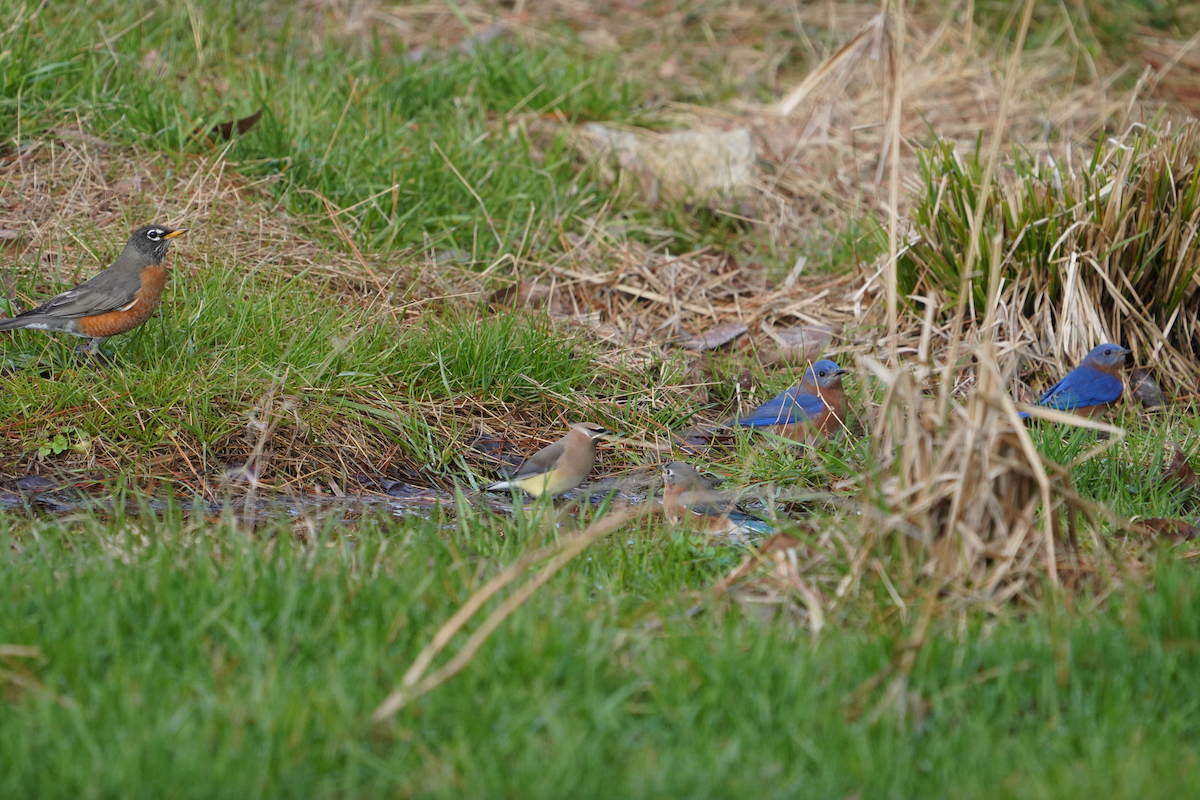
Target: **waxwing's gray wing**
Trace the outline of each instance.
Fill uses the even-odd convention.
[[[547,446],[527,459],[510,478],[510,480],[517,480],[543,473],[553,468],[558,462],[566,449],[568,436]]]

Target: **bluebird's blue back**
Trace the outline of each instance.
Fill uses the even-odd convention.
[[[771,425],[792,424],[814,418],[824,410],[825,406],[822,400],[815,393],[801,393],[801,386],[796,385],[755,409],[749,416],[739,419],[739,425],[755,427]]]
[[[738,420],[739,425],[753,427],[794,424],[817,418],[826,409],[826,405],[817,393],[818,388],[825,389],[833,386],[845,372],[836,363],[829,360],[821,360],[812,364],[807,370],[800,384],[792,387],[755,409],[751,414]]]
[[[1131,351],[1116,344],[1101,344],[1089,352],[1079,365],[1046,391],[1038,400],[1039,405],[1063,411],[1079,411],[1104,407],[1119,400],[1123,392],[1123,383],[1118,374],[1125,355]]]

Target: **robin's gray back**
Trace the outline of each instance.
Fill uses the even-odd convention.
[[[112,266],[76,287],[53,298],[41,306],[24,313],[17,318],[35,315],[41,315],[63,319],[79,318],[118,310],[133,302],[141,285],[141,272],[152,263],[146,255],[131,245],[127,246]]]
[[[73,288],[54,297],[42,305],[7,320],[0,320],[0,331],[28,327],[45,327],[51,330],[62,330],[64,321],[122,310],[134,302],[142,285],[142,273],[149,266],[162,263],[165,258],[169,241],[176,232],[164,226],[146,225],[135,231],[114,263],[102,272]]]

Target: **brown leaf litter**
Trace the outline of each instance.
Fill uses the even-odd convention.
[[[190,224],[204,231],[206,245],[235,263],[265,265],[291,272],[305,271],[330,277],[358,279],[362,270],[347,254],[333,253],[300,234],[301,223],[276,209],[268,210],[263,187],[278,178],[247,179],[230,170],[220,153],[190,158],[182,174],[168,176],[163,155],[114,146],[73,128],[60,128],[46,138],[30,143],[21,153],[0,158],[0,227],[13,231],[30,249],[59,253],[70,271],[54,276],[60,283],[79,280],[109,264],[106,254],[86,249],[83,242],[102,236],[109,240],[109,253],[120,249],[132,228],[151,220]]]

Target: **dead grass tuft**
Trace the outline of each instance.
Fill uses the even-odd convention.
[[[1011,601],[1035,602],[1044,587],[1096,592],[1115,570],[1096,532],[1113,515],[1076,493],[1070,483],[1070,465],[1057,464],[1037,453],[1009,395],[989,344],[974,349],[975,381],[962,405],[952,405],[946,418],[939,415],[936,399],[926,393],[922,371],[894,371],[867,357],[867,367],[887,388],[872,429],[868,472],[861,477],[861,495],[846,507],[858,507],[858,535],[844,533],[834,524],[804,541],[782,534],[772,538],[715,586],[744,607],[792,617],[818,633],[829,619],[846,619],[846,608],[867,584],[875,588],[903,622],[909,622],[912,609],[933,598],[942,612],[958,612],[975,603],[995,612]],[[1113,435],[1079,458],[1092,458],[1121,440],[1123,430],[1057,412],[1047,412],[1055,421],[1103,430]]]
[[[1079,496],[1071,486],[1069,466],[1058,464],[1038,454],[1008,393],[990,344],[974,349],[975,382],[962,405],[952,405],[943,423],[935,399],[927,396],[914,374],[889,370],[876,362],[869,367],[887,388],[872,438],[872,463],[880,465],[878,473],[866,477],[863,512],[864,542],[878,542],[882,550],[898,556],[908,581],[929,580],[941,591],[997,605],[1021,593],[1031,598],[1041,585],[1059,586],[1061,569],[1104,555],[1098,541],[1090,549],[1080,546],[1078,520],[1086,519],[1088,531],[1096,531],[1104,516],[1097,506]],[[1119,428],[1053,411],[1055,421],[1103,430],[1113,435],[1079,460],[1092,457],[1119,441],[1124,432]]]
[[[994,182],[984,210],[981,263],[996,262],[1006,289],[1000,295],[995,335],[1014,341],[1026,341],[1031,353],[1071,366],[1099,341],[1124,342],[1134,350],[1136,362],[1155,365],[1176,387],[1193,388],[1195,359],[1200,350],[1200,318],[1194,301],[1200,291],[1200,251],[1194,246],[1200,214],[1200,124],[1190,122],[1176,128],[1168,124],[1158,131],[1134,125],[1121,139],[1109,139],[1090,154],[1069,149],[1037,164],[1019,160],[1005,178]],[[982,166],[977,157],[963,156],[942,142],[932,149],[921,171],[926,185],[914,216],[914,232],[900,261],[901,280],[913,294],[944,297],[953,304],[962,286],[967,286],[970,324],[986,310],[987,269],[976,279],[963,282],[969,223],[982,182]]]
[[[270,202],[264,189],[275,177],[250,180],[238,174],[224,157],[226,150],[190,157],[181,165],[167,163],[167,156],[137,148],[117,147],[75,128],[63,128],[42,139],[23,145],[20,150],[0,159],[0,225],[16,233],[16,252],[43,251],[52,267],[72,270],[55,274],[55,279],[66,282],[87,277],[111,262],[95,238],[104,239],[109,253],[120,251],[133,227],[152,221],[192,226],[211,259],[238,265],[248,272],[261,270],[299,272],[337,279],[359,287],[364,280],[364,264],[351,254],[327,247],[305,232],[309,221],[295,219]]]

